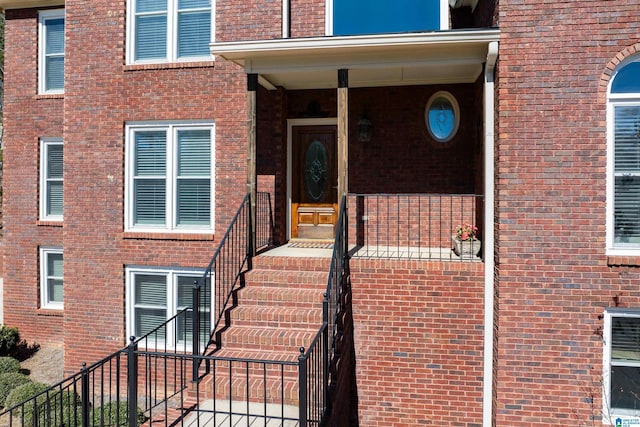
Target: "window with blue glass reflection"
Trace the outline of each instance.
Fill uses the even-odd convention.
[[[433,95],[427,104],[425,115],[426,126],[431,136],[438,142],[447,142],[454,136],[457,131],[459,123],[459,110],[458,105],[454,97],[448,92],[441,91]]]
[[[440,0],[333,0],[334,35],[349,35],[395,33],[440,30]]]

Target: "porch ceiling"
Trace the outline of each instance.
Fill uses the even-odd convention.
[[[474,82],[479,76],[486,58],[489,43],[499,39],[499,30],[493,29],[365,36],[329,37],[211,43],[211,53],[236,63],[243,67],[246,73],[258,73],[264,86],[280,86],[291,90],[300,89],[337,88],[337,69],[349,69],[349,87],[364,87],[414,85]]]

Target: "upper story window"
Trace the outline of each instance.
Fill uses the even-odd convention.
[[[612,77],[609,89],[607,111],[607,138],[608,142],[607,161],[607,249],[610,254],[627,255],[640,253],[640,78],[640,57],[635,57],[621,65]]]
[[[52,94],[63,93],[64,89],[64,67],[65,45],[65,13],[63,9],[58,10],[39,11],[39,56],[38,79],[39,93],[44,94]]]
[[[402,33],[441,30],[448,29],[449,23],[449,9],[448,0],[370,0],[366,1],[358,0],[328,0],[328,9],[332,9],[333,13],[330,17],[333,27],[328,33],[334,35],[350,35],[396,33]]]
[[[125,224],[126,230],[151,232],[164,231],[191,232],[213,232],[214,179],[213,175],[214,153],[214,128],[212,124],[153,124],[151,125],[127,125]]]
[[[63,216],[63,144],[61,138],[41,138],[40,197],[40,220],[62,221]]]
[[[212,40],[212,0],[129,0],[128,49],[128,63],[156,63],[186,60],[197,60],[210,59],[209,46]]]
[[[603,387],[603,422],[611,424],[616,418],[629,416],[634,417],[640,417],[640,396],[637,392],[640,386],[640,311],[611,309],[605,312],[604,324]]]

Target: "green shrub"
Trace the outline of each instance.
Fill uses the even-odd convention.
[[[38,426],[73,427],[80,424],[81,414],[81,404],[80,397],[75,393],[70,390],[65,390],[61,392],[55,389],[52,389],[47,393],[42,394],[24,404],[22,408],[18,408],[11,413],[23,427],[30,427],[34,425],[34,415],[37,415]],[[51,388],[46,384],[30,382],[19,386],[12,390],[7,397],[4,407],[9,408],[26,400],[46,390]],[[34,408],[37,408],[37,414],[34,414]]]
[[[9,373],[13,373],[20,372],[20,364],[18,360],[14,358],[6,356],[2,356],[0,359],[0,374]]]
[[[92,410],[91,417],[91,425],[95,426],[113,427],[128,426],[128,401],[122,401],[118,402],[114,401],[106,404],[101,407],[97,407]],[[145,422],[146,418],[140,408],[136,408],[136,425],[140,426],[141,424]]]
[[[81,400],[79,395],[70,390],[66,390],[61,393],[52,391],[49,395],[48,405],[43,405],[38,408],[38,426],[71,427],[81,426]]]
[[[48,389],[50,387],[45,384],[33,382],[29,382],[15,388],[10,392],[5,401],[5,408],[10,408]],[[40,395],[37,399],[29,400],[22,408],[18,408],[12,413],[14,417],[21,421],[23,427],[29,427],[33,425],[34,403],[40,410],[40,406],[46,401],[46,395]]]
[[[15,388],[9,393],[5,402],[5,407],[11,407],[28,399],[43,391],[48,389],[50,387],[48,385],[41,383],[33,382],[29,382],[31,383],[26,383]],[[45,398],[44,396],[40,397],[43,401]]]
[[[20,385],[25,384],[31,381],[28,376],[18,372],[0,373],[0,407],[4,407],[5,401],[9,393],[15,388]]]
[[[0,356],[6,356],[11,354],[16,348],[20,341],[19,333],[17,328],[13,327],[8,327],[3,324],[0,328]]]

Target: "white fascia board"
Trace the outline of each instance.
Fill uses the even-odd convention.
[[[408,54],[403,57],[395,55],[361,55],[344,53],[340,55],[314,55],[302,54],[295,57],[260,57],[249,59],[241,64],[247,73],[267,74],[277,72],[296,72],[317,70],[318,71],[328,71],[342,68],[353,69],[374,69],[394,67],[398,68],[407,67],[442,66],[468,66],[482,64],[486,56],[486,50],[476,52],[464,50],[456,54],[450,52],[448,57],[444,56],[439,52],[425,52],[420,55]]]
[[[376,47],[383,48],[397,48],[403,46],[446,45],[483,44],[499,40],[499,30],[494,29],[486,30],[447,31],[423,33],[412,33],[380,35],[346,36],[307,38],[302,38],[212,43],[210,47],[212,55],[219,55],[233,61],[245,58],[248,54],[257,55],[269,55],[275,53],[283,54],[287,52],[293,53],[314,50],[318,52],[336,50],[352,50],[371,49]]]
[[[428,64],[457,65],[485,63],[488,43],[499,40],[499,30],[481,30],[479,31],[455,31],[366,36],[328,37],[276,40],[267,40],[215,43],[211,44],[211,53],[241,65],[249,73],[258,73],[289,72],[307,70],[324,70],[344,68],[377,68],[393,66],[418,66]]]
[[[39,8],[53,6],[65,6],[65,0],[0,0],[0,9],[6,10],[11,9]]]

